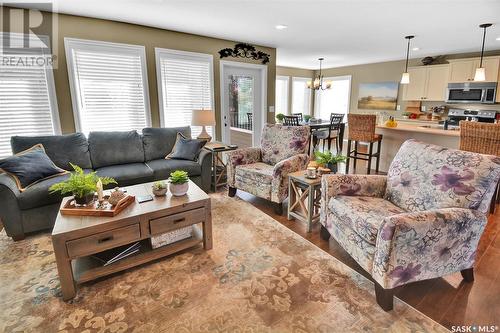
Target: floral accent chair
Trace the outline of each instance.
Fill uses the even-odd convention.
[[[375,175],[325,175],[322,179],[321,218],[321,237],[328,240],[330,235],[374,278],[377,302],[387,312],[393,308],[393,288],[412,282],[434,278],[460,271],[465,281],[473,282],[473,268],[478,243],[487,221],[487,214],[490,202],[500,177],[500,157],[485,155],[441,147],[408,139],[401,147],[390,166],[387,176]]]
[[[310,134],[309,126],[285,126],[278,124],[267,124],[263,130],[261,140],[261,147],[244,148],[228,152],[228,162],[227,169],[229,190],[228,194],[232,197],[236,194],[236,188],[276,203],[275,209],[278,214],[282,214],[282,203],[288,195],[288,174],[297,171],[306,169],[309,159],[307,152],[309,144]]]

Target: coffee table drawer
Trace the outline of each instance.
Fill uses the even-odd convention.
[[[202,222],[205,220],[205,208],[199,208],[197,209],[191,210],[154,219],[150,220],[150,231],[151,235],[154,235],[163,233],[190,225]]]
[[[74,258],[92,254],[140,240],[140,228],[139,224],[134,224],[132,225],[115,229],[89,236],[74,240],[68,241],[66,244],[69,257]]]

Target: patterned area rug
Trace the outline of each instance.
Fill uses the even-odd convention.
[[[0,238],[0,332],[7,332],[226,332],[427,332],[446,331],[443,327],[399,300],[395,299],[395,310],[387,313],[380,309],[374,300],[373,283],[244,201],[217,194],[212,196],[214,249],[207,252],[199,247],[170,258],[165,259],[94,282],[80,286],[77,297],[69,303],[62,301],[54,256],[49,234],[42,234],[14,244],[2,231]]]

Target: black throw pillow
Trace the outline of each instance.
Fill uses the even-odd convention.
[[[38,144],[30,148],[15,155],[0,160],[0,173],[3,172],[9,175],[14,179],[19,190],[23,191],[30,186],[35,184],[42,180],[59,175],[67,173],[68,172],[57,167],[46,154],[42,144]]]
[[[174,159],[185,160],[196,161],[201,150],[207,141],[203,140],[193,139],[189,139],[185,137],[180,133],[178,133],[175,144],[170,154],[169,154],[164,158],[169,159]]]

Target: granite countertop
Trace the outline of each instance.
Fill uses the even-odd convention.
[[[427,126],[431,126],[431,128],[422,126],[398,122],[397,127],[388,127],[384,125],[378,125],[377,128],[387,130],[414,132],[429,134],[450,136],[459,137],[460,135],[460,130],[445,130],[437,127],[437,125],[432,124]]]

